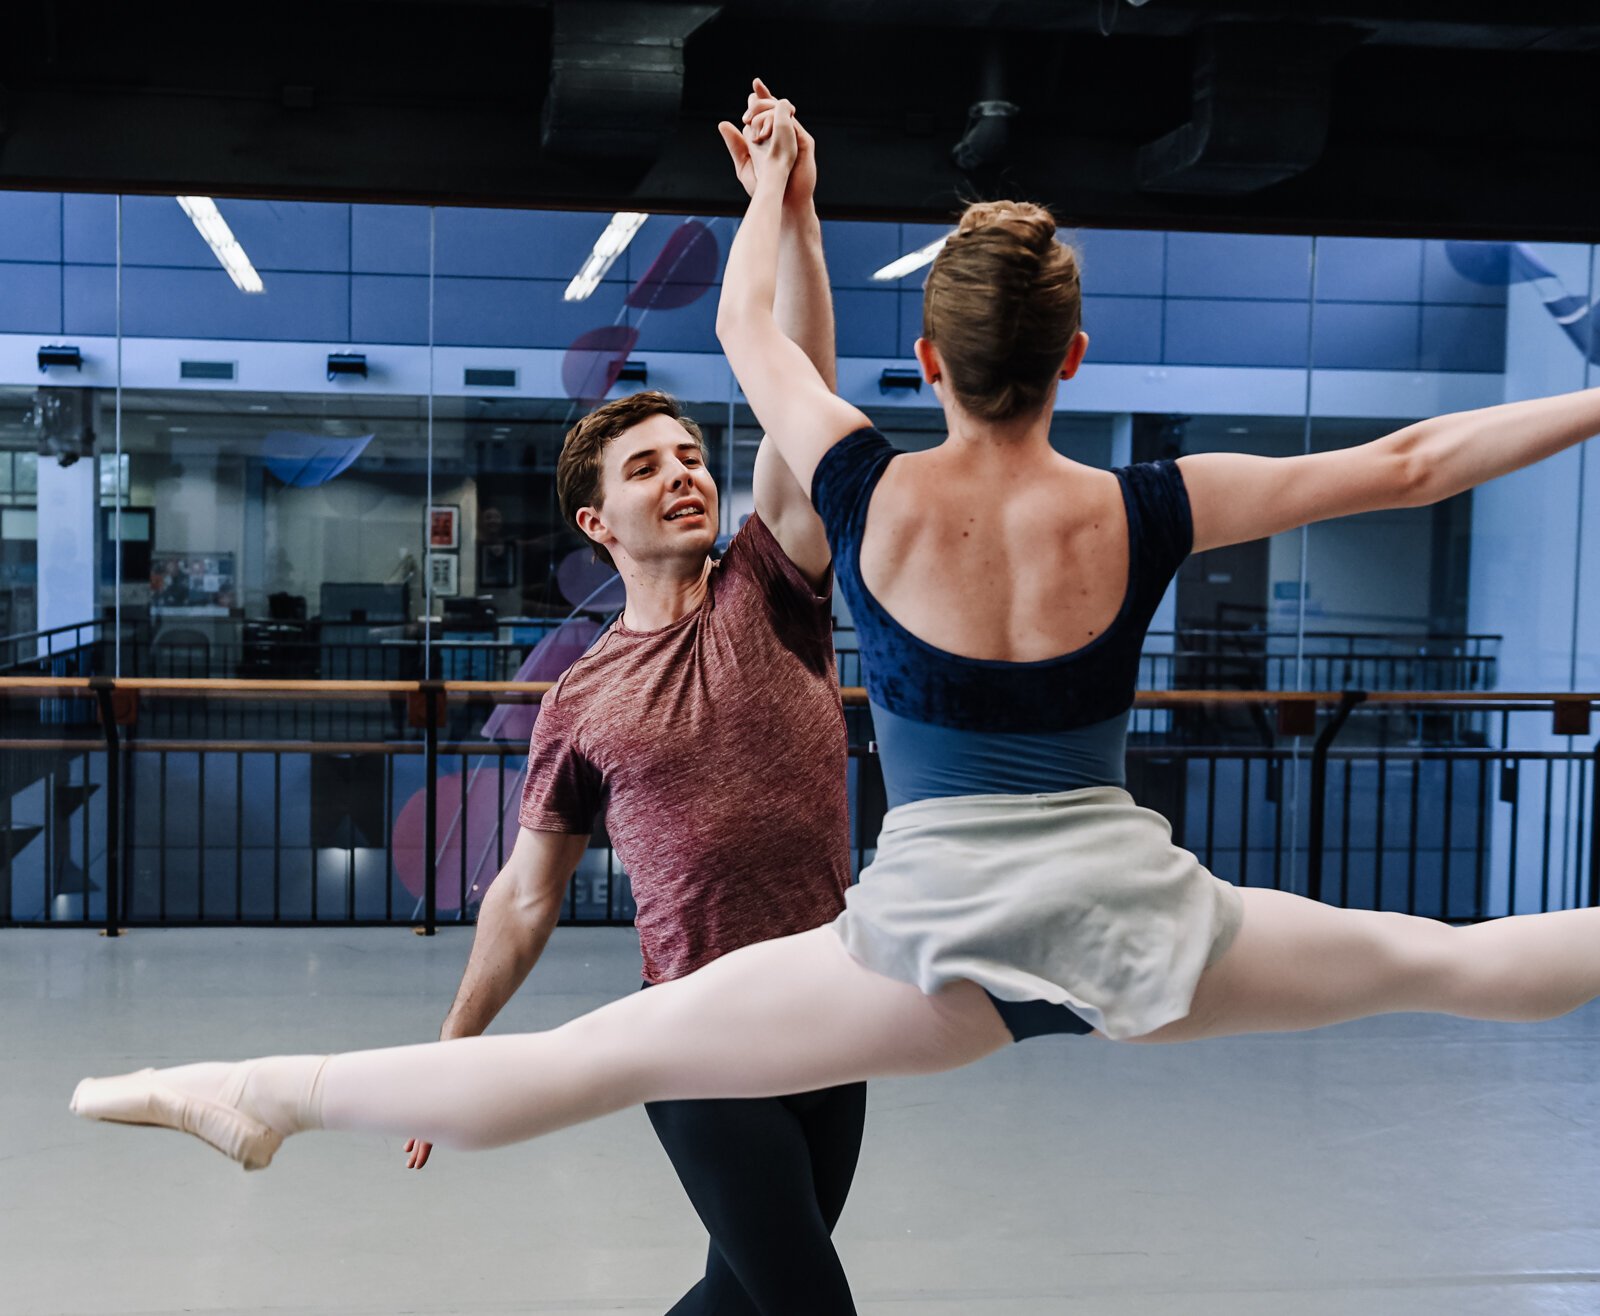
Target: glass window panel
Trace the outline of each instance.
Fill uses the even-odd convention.
[[[0,510],[0,538],[10,541],[32,541],[37,540],[38,514],[36,509],[7,507]]]
[[[2,515],[12,515],[19,506],[33,506],[35,496],[29,474],[35,472],[32,388],[0,387],[0,492],[7,507]],[[37,537],[25,539],[0,538],[0,636],[27,634],[37,630]],[[8,662],[22,655],[16,646],[6,645],[3,653]],[[19,487],[26,482],[29,486],[25,491]]]
[[[398,327],[370,317],[357,330],[352,313],[351,207],[343,205],[221,199],[215,203],[265,290],[260,295],[239,284],[172,198],[126,198],[123,283],[125,333],[142,342],[140,375],[126,380],[122,431],[126,475],[121,605],[129,630],[123,673],[189,674],[357,679],[424,675],[427,636],[426,551],[429,436],[427,325]],[[393,212],[411,245],[429,240],[429,211],[402,207]],[[362,207],[363,227],[389,232],[383,207]],[[231,381],[201,367],[211,359],[233,364]]]

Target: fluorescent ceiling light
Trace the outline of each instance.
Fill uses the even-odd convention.
[[[202,196],[177,196],[176,201],[192,221],[236,286],[245,293],[263,293],[264,286],[260,277],[211,198]]]
[[[613,217],[596,242],[592,251],[565,291],[564,301],[584,301],[590,296],[616,259],[623,253],[648,216],[644,213],[632,212],[617,212]]]
[[[871,277],[877,281],[894,281],[929,264],[934,260],[945,245],[949,235],[945,235],[925,246],[901,257],[878,270]]]

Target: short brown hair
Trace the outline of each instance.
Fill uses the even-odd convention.
[[[1025,202],[997,201],[969,205],[932,266],[925,285],[923,337],[938,347],[952,391],[963,408],[975,416],[994,421],[1009,420],[1040,408],[1081,324],[1081,296],[1078,262],[1073,248],[1055,240],[1056,220],[1046,208]]]
[[[580,420],[566,435],[557,463],[557,493],[563,518],[582,536],[576,514],[582,507],[602,507],[604,455],[609,442],[653,415],[667,415],[680,424],[700,448],[703,461],[706,457],[705,442],[698,424],[683,414],[676,399],[662,391],[644,391],[604,404]],[[596,559],[614,567],[613,559],[604,547],[590,540]]]

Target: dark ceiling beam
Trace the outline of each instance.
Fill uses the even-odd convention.
[[[603,2],[599,0],[558,0],[554,8],[549,84],[542,115],[541,143],[545,150],[562,156],[641,161],[653,160],[670,137],[681,111],[684,79],[684,46],[689,37],[719,11],[716,5]]]
[[[944,220],[974,191],[1037,198],[1074,221],[1122,226],[1591,240],[1600,236],[1600,129],[1591,104],[1600,64],[1593,50],[1552,51],[1554,4],[1528,0],[1499,25],[1489,5],[1425,0],[1331,0],[1287,32],[1314,44],[1341,30],[1323,18],[1372,18],[1367,38],[1318,80],[1257,75],[1276,98],[1252,102],[1249,60],[1239,90],[1194,96],[1199,22],[1220,12],[1265,18],[1304,15],[1308,5],[1279,0],[1221,6],[1185,0],[1127,3],[918,0],[914,13],[903,0],[723,0],[714,18],[690,28],[707,6],[633,0],[633,28],[568,27],[616,61],[578,84],[565,83],[557,5],[536,0],[386,0],[380,3],[281,1],[250,43],[235,42],[199,3],[147,6],[44,0],[8,15],[8,61],[0,97],[0,187],[541,207],[731,213],[742,203],[713,124],[740,109],[753,72],[794,98],[820,144],[819,203],[829,216]],[[1004,54],[1007,141],[980,175],[964,176],[950,156],[986,93],[982,53],[998,42]],[[1255,173],[1256,191],[1154,191],[1140,184],[1141,149],[1168,137],[1174,145],[1169,180],[1225,168]],[[1578,46],[1600,32],[1587,14],[1565,32]],[[631,105],[634,123],[606,121],[610,105]],[[629,30],[659,43],[637,59]],[[613,137],[569,150],[585,130]],[[952,30],[984,20],[985,39]],[[1117,15],[1109,38],[1097,29],[1104,12]],[[1438,49],[1404,43],[1429,32]],[[1230,109],[1235,94],[1258,109]]]
[[[1208,22],[1314,22],[1369,28],[1378,44],[1507,51],[1600,49],[1600,16],[1583,0],[1528,0],[1511,10],[1499,0],[1322,0],[1313,6],[1302,0],[1157,0],[1137,6],[1122,0],[912,0],[724,0],[720,7],[754,22],[823,21],[843,27],[869,27],[914,24],[948,29],[1169,38],[1190,36]],[[450,0],[453,10],[547,10],[562,0]],[[438,8],[442,0],[385,0],[396,8]],[[371,6],[372,0],[329,0],[330,5]],[[643,5],[674,5],[680,0],[635,0]]]

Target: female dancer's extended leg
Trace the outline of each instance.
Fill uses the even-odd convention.
[[[1458,928],[1437,921],[1396,913],[1341,909],[1277,890],[1244,888],[1244,922],[1231,948],[1200,978],[1190,1015],[1136,1040],[1154,1042],[1195,1040],[1250,1032],[1302,1030],[1384,1013],[1412,1011],[1444,1013],[1486,1020],[1529,1021],[1553,1018],[1600,995],[1600,908],[1508,917]]]
[[[816,1089],[878,1076],[932,1073],[971,1063],[1010,1042],[1010,1034],[981,989],[964,982],[932,996],[862,967],[848,955],[833,930],[823,928],[734,951],[688,977],[624,998],[549,1032],[484,1037],[323,1057],[293,1056],[233,1064],[191,1065],[128,1078],[86,1081],[74,1100],[74,1110],[94,1118],[183,1126],[247,1164],[265,1164],[284,1135],[312,1128],[381,1132],[461,1148],[486,1148],[523,1140],[646,1101],[775,1095]]]

